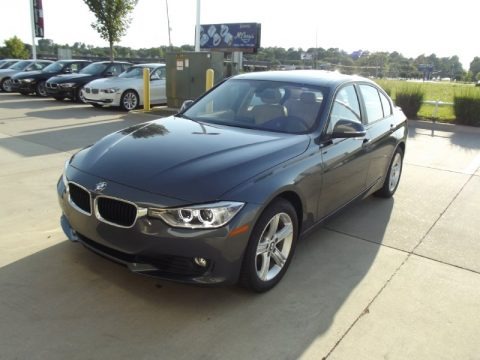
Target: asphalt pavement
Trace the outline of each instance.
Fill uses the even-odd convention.
[[[56,197],[55,186],[66,160],[76,151],[113,131],[156,118],[150,114],[130,113],[0,92],[0,359],[363,359],[480,359],[480,132],[467,127],[411,122],[402,179],[396,195],[388,200],[371,197],[347,209],[298,244],[293,262],[281,283],[269,293],[257,295],[237,287],[211,288],[189,286],[138,276],[66,239],[59,225],[60,212]]]

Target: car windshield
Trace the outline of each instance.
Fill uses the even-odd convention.
[[[101,73],[107,68],[109,64],[103,63],[92,63],[84,68],[78,73],[83,74],[97,75]]]
[[[307,133],[315,128],[320,114],[324,107],[323,100],[326,96],[328,90],[326,88],[297,83],[257,80],[232,79],[227,81],[216,88],[190,107],[182,115],[193,120],[208,123],[295,134]]]
[[[22,70],[26,68],[26,67],[32,63],[32,61],[20,61],[16,63],[9,68],[10,69],[18,70]]]
[[[61,62],[56,62],[49,65],[42,70],[45,72],[59,72],[64,68],[66,64]]]
[[[130,67],[130,68],[119,75],[119,77],[126,78],[141,78],[143,75],[143,71],[144,67],[138,66],[133,66],[135,67]]]

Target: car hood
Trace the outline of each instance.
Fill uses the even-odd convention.
[[[9,77],[19,72],[19,70],[9,69],[1,69],[0,72],[0,78]]]
[[[20,72],[15,75],[14,78],[17,79],[21,79],[30,78],[37,79],[50,77],[56,75],[53,73],[47,73],[40,71],[23,71],[25,72]]]
[[[59,83],[64,83],[68,82],[81,83],[79,82],[85,83],[90,81],[98,77],[98,75],[84,74],[61,74],[63,75],[58,75],[50,78],[48,82]]]
[[[309,135],[295,135],[204,124],[173,116],[121,130],[105,137],[92,146],[82,150],[73,157],[71,165],[79,170],[101,178],[157,194],[176,198],[195,203],[214,201],[229,190],[264,171],[299,155],[305,151],[310,141]]]
[[[143,83],[143,79],[139,78],[129,78],[113,77],[108,78],[104,78],[91,81],[88,85],[89,87],[97,89],[103,89],[116,86],[121,88],[126,87],[132,86],[139,85]]]

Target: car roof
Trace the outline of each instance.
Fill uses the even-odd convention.
[[[166,65],[163,63],[145,63],[143,64],[134,64],[133,67],[147,67],[154,68],[164,66]]]
[[[112,63],[117,64],[132,64],[132,63],[124,61],[117,61],[113,60],[115,61],[99,61],[91,63],[93,64],[108,64]]]
[[[84,60],[78,59],[80,60],[73,59],[69,59],[67,60],[59,60],[56,62],[66,63],[83,62],[87,63],[91,63],[92,62],[88,60]]]
[[[247,73],[235,76],[234,79],[265,80],[272,81],[279,81],[301,83],[311,85],[317,85],[331,87],[335,88],[345,83],[353,81],[360,81],[372,83],[372,81],[366,78],[354,75],[349,75],[341,74],[337,72],[321,70],[289,70],[285,71],[271,71]]]

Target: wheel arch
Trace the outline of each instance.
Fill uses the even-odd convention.
[[[298,232],[300,235],[303,221],[303,205],[302,201],[300,197],[296,192],[289,190],[282,192],[275,197],[272,201],[279,198],[284,199],[291,203],[295,209],[297,215],[298,223]]]

